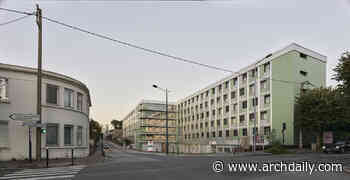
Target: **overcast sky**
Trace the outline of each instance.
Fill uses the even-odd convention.
[[[317,0],[237,0],[192,2],[124,1],[64,1],[42,0],[36,1],[24,0],[0,0],[0,7],[9,8],[26,11],[34,11],[35,3],[38,2],[43,10],[43,15],[49,17],[96,32],[108,35],[115,38],[149,48],[208,64],[217,66],[235,71],[250,64],[272,52],[280,49],[293,42],[318,52],[328,57],[327,70],[327,84],[332,85],[336,84],[331,79],[334,68],[341,53],[350,49],[350,0],[342,0],[323,1]],[[142,99],[164,100],[164,93],[151,87],[154,83],[171,90],[170,101],[176,101],[228,75],[227,73],[175,61],[171,59],[123,46],[110,41],[101,39],[54,24],[43,21],[43,68],[70,76],[84,82],[90,89],[92,100],[91,118],[107,124],[111,119],[122,119]],[[34,16],[5,26],[0,26],[0,63],[37,67],[37,29]],[[0,11],[0,23],[22,16],[12,13]]]

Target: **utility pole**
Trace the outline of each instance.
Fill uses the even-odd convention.
[[[168,156],[168,145],[169,147],[168,138],[168,91],[169,90],[165,89],[166,93],[166,153]]]
[[[258,74],[257,67],[254,71],[254,87],[253,92],[254,90],[253,99],[253,106],[254,120],[253,137],[253,152],[256,152],[256,144],[257,133],[256,114],[256,109],[258,105],[256,97],[256,92],[257,86],[256,79]]]
[[[37,78],[37,113],[39,117],[39,119],[38,123],[42,124],[42,115],[41,102],[41,98],[42,92],[41,94],[42,86],[42,12],[37,3],[36,5],[36,21],[38,28],[38,59]],[[40,160],[41,158],[41,127],[37,127],[36,136],[36,152],[37,160]]]

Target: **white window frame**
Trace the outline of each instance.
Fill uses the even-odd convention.
[[[64,88],[64,107],[73,108],[74,108],[74,90],[68,88]],[[69,98],[69,102],[67,105],[66,97],[68,92],[69,92],[71,96],[69,97],[67,98]]]
[[[8,147],[9,145],[9,122],[7,121],[0,121],[0,126],[4,126],[0,128],[1,130],[0,135],[1,133],[0,142],[0,147]],[[4,129],[1,128],[7,128],[5,132]]]
[[[8,95],[9,93],[8,94],[9,90],[8,92],[9,87],[8,78],[2,77],[0,77],[0,102],[8,102],[9,98]]]
[[[77,110],[79,111],[83,111],[83,105],[84,95],[82,93],[78,92],[77,93],[77,99],[76,97],[77,101]],[[80,102],[79,100],[80,97]]]
[[[78,126],[77,129],[77,143],[76,141],[77,145],[78,146],[82,146],[84,144],[83,141],[83,127],[82,126]]]

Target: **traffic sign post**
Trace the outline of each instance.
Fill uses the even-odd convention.
[[[17,121],[17,125],[22,126],[28,126],[29,146],[29,161],[32,162],[32,137],[32,129],[30,128],[37,127],[46,127],[47,124],[46,123],[44,124],[38,123],[40,119],[39,115],[35,114],[14,113],[13,113],[8,117],[11,119]],[[44,133],[42,132],[40,133],[45,134],[46,133],[46,129],[44,129],[45,131]]]
[[[31,114],[17,113],[13,113],[8,117],[13,120],[26,121],[39,121],[39,115],[35,114]]]

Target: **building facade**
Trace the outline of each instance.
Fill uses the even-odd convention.
[[[71,149],[74,148],[74,153],[75,157],[84,157],[89,155],[89,110],[91,103],[89,89],[81,82],[65,75],[47,71],[43,71],[42,90],[42,123],[46,124],[46,134],[42,134],[41,139],[41,153],[44,159],[46,156],[46,148],[49,148],[50,158],[61,158],[70,157]],[[0,64],[0,160],[23,159],[28,159],[29,155],[29,130],[28,126],[23,126],[17,121],[9,119],[10,114],[15,113],[36,114],[37,100],[37,70],[32,68],[4,64]],[[36,128],[31,128],[32,156],[35,160],[36,154]]]
[[[303,89],[324,86],[326,85],[326,57],[316,52],[303,47],[294,43],[274,53],[269,54],[262,59],[251,65],[242,69],[235,73],[202,89],[191,95],[181,100],[177,103],[178,113],[178,125],[179,131],[180,151],[191,153],[232,151],[233,148],[240,147],[251,147],[253,144],[254,131],[257,135],[256,142],[257,146],[267,145],[272,134],[283,143],[287,145],[292,145],[296,144],[297,136],[294,124],[294,108],[295,98]]]
[[[165,103],[160,101],[142,100],[123,120],[123,136],[131,140],[134,145],[135,143],[135,148],[140,150],[147,151],[165,152],[166,138],[166,107]],[[169,152],[176,152],[176,107],[175,103],[169,103],[168,108],[168,132]]]

